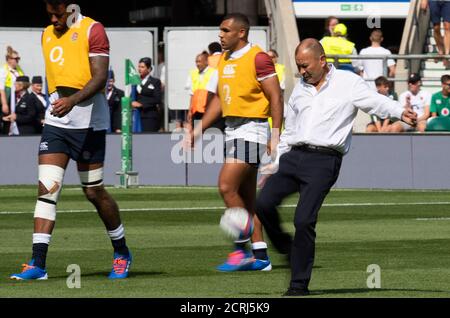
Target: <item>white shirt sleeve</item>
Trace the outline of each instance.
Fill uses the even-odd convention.
[[[354,106],[371,115],[376,115],[381,118],[395,117],[401,119],[404,109],[398,102],[394,101],[388,97],[380,94],[372,90],[364,80],[360,78],[358,78],[352,89],[352,102]]]
[[[217,70],[215,70],[210,79],[206,87],[206,90],[215,94],[217,94],[218,90],[218,87],[219,75]]]
[[[1,68],[0,71],[0,90],[4,90],[5,88],[6,79],[7,75],[5,70],[3,69],[5,68]]]
[[[395,60],[391,59],[388,59],[387,62],[387,66],[390,67],[396,65],[396,64]],[[391,51],[389,50],[387,50],[388,54],[388,55],[392,55]]]
[[[288,141],[291,138],[295,136],[296,130],[296,114],[293,107],[292,102],[293,104],[293,99],[291,98],[288,103],[285,107],[285,118],[284,129],[280,137],[280,141],[277,148],[277,155],[274,163],[279,166],[279,161],[281,156],[291,150],[291,146],[289,146]]]

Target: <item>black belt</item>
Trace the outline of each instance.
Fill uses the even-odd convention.
[[[292,150],[301,150],[310,152],[314,152],[328,154],[337,156],[342,157],[342,153],[334,149],[326,147],[321,146],[317,146],[308,144],[303,144],[299,145],[296,145],[292,147]]]

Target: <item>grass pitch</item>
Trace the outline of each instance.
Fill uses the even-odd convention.
[[[110,281],[106,278],[111,268],[112,248],[102,223],[79,189],[67,187],[63,190],[58,208],[57,222],[47,259],[48,281],[22,282],[8,281],[9,274],[19,272],[21,263],[28,262],[31,255],[31,243],[36,187],[0,187],[0,297],[179,297],[280,297],[289,283],[289,270],[282,257],[273,250],[269,250],[274,269],[270,272],[248,272],[222,273],[215,270],[231,250],[231,245],[221,232],[218,225],[223,204],[215,188],[170,188],[108,189],[121,206],[128,244],[134,257],[129,280]],[[315,264],[310,288],[314,297],[450,297],[450,191],[349,191],[335,190],[330,193],[319,215]],[[66,284],[68,274],[66,270],[71,263],[81,267],[81,289],[69,289]],[[280,209],[286,228],[292,233],[293,207],[299,198],[293,195],[283,203],[285,207]],[[365,271],[371,263],[381,267],[381,289],[369,289],[366,282],[370,274]]]

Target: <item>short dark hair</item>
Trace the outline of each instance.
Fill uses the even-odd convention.
[[[213,42],[208,45],[208,49],[210,54],[213,54],[217,52],[222,52],[222,48],[220,43],[216,42]]]
[[[149,70],[152,66],[152,59],[148,57],[143,57],[145,58],[141,58],[139,61],[139,64],[142,63],[146,65],[148,69],[149,67]]]
[[[209,55],[207,51],[205,50],[203,51],[196,56],[196,58],[201,57],[206,58],[204,59],[208,59]]]
[[[44,2],[54,8],[58,7],[60,5],[65,5],[66,7],[75,2],[72,1],[74,0],[44,0]]]
[[[274,49],[270,49],[268,52],[268,53],[271,52],[278,58],[279,56],[278,52]]]
[[[383,31],[382,33],[381,29],[375,29],[371,32],[370,39],[375,42],[381,43],[383,38]]]
[[[389,81],[386,77],[382,76],[379,76],[379,77],[375,79],[375,83],[376,87],[382,86],[383,85],[387,86],[389,85]]]
[[[232,19],[233,20],[236,22],[237,22],[246,30],[246,34],[248,35],[250,28],[250,22],[247,16],[241,13],[230,13],[223,18],[223,21]]]
[[[441,83],[443,84],[448,81],[450,80],[450,75],[446,74],[444,75],[442,75],[441,78]]]

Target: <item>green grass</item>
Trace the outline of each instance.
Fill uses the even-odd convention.
[[[270,249],[270,254],[274,268],[271,272],[252,272],[220,273],[214,269],[230,251],[231,246],[218,227],[222,209],[194,209],[200,207],[220,207],[224,205],[214,188],[167,188],[113,189],[109,190],[124,211],[122,215],[128,242],[134,256],[130,279],[122,281],[108,281],[107,276],[110,269],[112,250],[103,225],[79,189],[64,188],[58,208],[59,212],[47,262],[50,280],[38,282],[17,282],[8,280],[8,275],[20,270],[20,264],[29,260],[36,189],[32,187],[0,187],[0,297],[241,297],[280,297],[289,283],[289,271],[282,256]],[[330,193],[320,213],[317,229],[316,259],[310,288],[314,297],[450,297],[450,219],[450,195],[450,191],[336,191]],[[381,268],[381,290],[367,289],[366,281],[369,275],[366,271],[368,264],[378,264]],[[68,289],[66,267],[71,264],[78,264],[81,268],[81,289]],[[293,207],[280,208],[286,229],[293,233]],[[282,204],[295,205],[298,199],[294,195]],[[393,205],[357,205],[362,203],[390,203]],[[445,218],[441,220],[416,220],[419,218]],[[167,208],[167,210],[141,211],[149,209]],[[401,205],[401,203],[428,203],[424,204]],[[18,212],[18,214],[8,214],[4,212]]]

